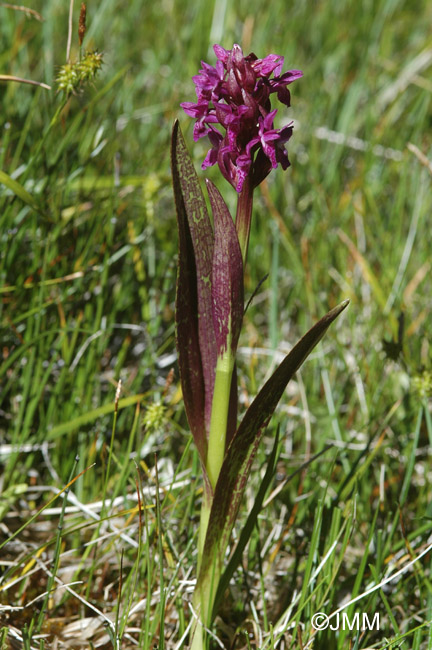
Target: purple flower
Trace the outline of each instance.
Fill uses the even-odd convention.
[[[290,93],[287,86],[303,75],[300,70],[291,70],[281,74],[284,58],[273,53],[260,60],[252,53],[245,57],[240,46],[235,44],[231,50],[226,50],[218,44],[213,47],[218,61],[214,67],[202,61],[202,70],[193,79],[196,89],[197,103],[185,102],[181,104],[186,113],[195,119],[194,140],[207,136],[212,146],[202,165],[203,169],[218,163],[223,176],[240,192],[246,177],[249,176],[256,187],[278,163],[285,169],[290,165],[285,145],[293,133],[292,122],[280,129],[274,128],[274,120],[277,110],[271,107],[270,95],[276,93],[280,102],[290,107]]]

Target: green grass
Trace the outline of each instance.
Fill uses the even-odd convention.
[[[105,63],[99,76],[56,115],[63,99],[53,91],[11,82],[1,83],[0,176],[0,534],[4,544],[0,551],[0,647],[25,647],[186,648],[195,565],[201,486],[199,461],[191,441],[180,397],[173,324],[177,243],[169,164],[169,142],[173,119],[179,117],[198,170],[205,144],[193,144],[191,124],[178,105],[194,96],[192,80],[201,59],[212,62],[211,43],[240,43],[261,57],[271,51],[286,56],[286,66],[304,70],[304,78],[292,85],[292,107],[284,118],[297,120],[290,148],[291,170],[272,174],[256,196],[246,281],[246,300],[266,273],[271,273],[248,310],[240,342],[239,373],[243,406],[254,397],[266,374],[314,320],[347,296],[351,304],[289,387],[266,434],[234,538],[240,537],[280,426],[277,472],[240,566],[234,574],[213,631],[224,647],[301,649],[432,648],[431,553],[413,562],[431,544],[431,314],[431,171],[406,144],[410,143],[431,160],[431,4],[398,0],[259,2],[103,2],[89,4],[86,47],[103,50]],[[66,55],[68,3],[33,2],[45,22],[0,5],[0,72],[51,84]],[[380,631],[313,631],[311,620],[315,612],[333,613],[346,603],[348,615],[380,613]],[[213,168],[209,173],[232,208],[236,194]],[[292,473],[330,442],[333,446],[285,483]],[[122,394],[115,414],[117,380],[122,379]],[[386,579],[406,567],[405,571],[387,584]],[[74,35],[73,58],[79,57]],[[398,341],[402,313],[405,324]]]

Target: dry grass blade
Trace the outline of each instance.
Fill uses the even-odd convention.
[[[41,22],[44,20],[41,14],[35,10],[26,6],[7,3],[2,2],[0,5],[1,6],[7,9],[10,9],[15,11],[19,11],[24,13],[28,16],[34,17],[36,19]]]
[[[429,159],[417,146],[410,142],[407,145],[407,147],[428,170],[432,175],[432,163]]]
[[[8,75],[0,74],[0,81],[21,83],[39,86],[45,89],[49,90],[53,89],[50,86],[44,83],[33,80],[27,79],[12,75]]]

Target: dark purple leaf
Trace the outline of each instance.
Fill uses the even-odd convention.
[[[214,246],[212,272],[212,310],[218,357],[222,356],[229,344],[232,353],[235,354],[241,327],[244,308],[243,303],[243,264],[241,251],[235,226],[229,211],[219,191],[211,181],[207,180],[207,186],[214,219]]]
[[[181,383],[187,416],[202,462],[205,463],[207,448],[207,432],[209,428],[216,361],[216,347],[213,323],[211,297],[211,273],[213,253],[213,232],[201,188],[177,121],[173,128],[171,153],[173,182],[179,234],[179,249],[176,306],[176,341],[178,353]]]

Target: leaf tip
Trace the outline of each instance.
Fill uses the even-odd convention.
[[[341,312],[345,310],[348,305],[349,305],[350,301],[349,299],[346,299],[343,301],[331,310],[327,315],[332,322]]]
[[[345,309],[350,303],[350,299],[345,299],[340,303],[338,307],[339,309],[339,313],[340,313],[345,310]]]
[[[172,137],[171,141],[172,145],[172,148],[173,150],[178,137],[179,127],[179,121],[177,118],[174,122],[172,132]]]

